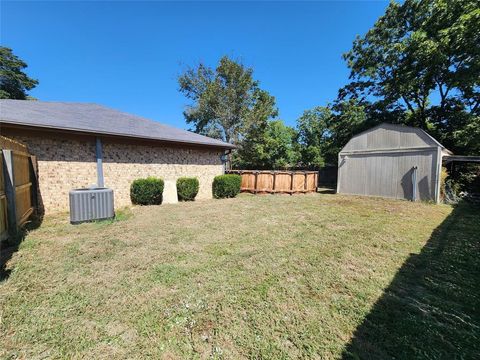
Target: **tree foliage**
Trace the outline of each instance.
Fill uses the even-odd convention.
[[[338,154],[341,149],[348,141],[352,136],[372,126],[374,122],[367,119],[365,108],[353,99],[345,101],[338,101],[334,104],[323,107],[318,107],[305,111],[303,115],[297,120],[298,136],[301,152],[301,163],[303,167],[313,169],[321,167],[325,164],[336,164]]]
[[[332,117],[332,113],[330,107],[322,107],[318,106],[310,110],[306,110],[301,117],[297,120],[298,136],[298,141],[301,146],[300,149],[302,165],[312,168],[318,168],[323,166],[325,162],[325,153],[328,148],[328,143],[332,137],[329,129]]]
[[[260,122],[264,122],[278,115],[274,98],[265,91],[259,88],[259,83],[253,79],[253,69],[225,56],[220,59],[217,69],[212,69],[202,63],[194,68],[190,68],[178,78],[180,90],[192,102],[184,112],[187,123],[194,125],[195,132],[221,139],[227,142],[239,144],[250,127]]]
[[[296,142],[297,134],[295,129],[286,125],[280,120],[273,120],[251,128],[247,134],[234,160],[234,164],[236,168],[265,169],[286,169],[296,167],[300,159],[300,155],[299,148]]]
[[[335,163],[340,150],[352,136],[381,122],[389,122],[419,127],[425,130],[454,152],[462,154],[480,154],[480,30],[480,8],[475,0],[407,0],[403,3],[391,2],[385,13],[365,35],[354,40],[351,50],[343,55],[350,70],[350,82],[340,90],[337,99],[326,107],[318,107],[307,111],[298,120],[299,140],[302,145],[302,160],[306,166],[316,166],[321,158],[328,163]]]
[[[18,57],[12,53],[12,49],[6,47],[0,46],[0,99],[17,99],[24,100],[28,98],[27,92],[35,87],[38,83],[38,81],[31,78],[23,71],[28,65]]]
[[[349,84],[340,90],[338,100],[355,99],[361,105],[365,107],[368,117],[377,121],[387,121],[416,126],[428,131],[448,147],[460,152],[478,152],[480,140],[478,126],[480,111],[480,30],[480,8],[477,0],[407,0],[402,3],[391,2],[386,11],[364,37],[359,37],[354,41],[352,49],[344,55],[351,71]]]
[[[355,39],[352,48],[344,56],[350,71],[349,83],[340,89],[337,98],[330,104],[308,110],[297,120],[298,133],[278,122],[269,121],[277,115],[274,98],[258,88],[258,83],[252,79],[252,70],[223,57],[215,71],[202,66],[188,72],[180,79],[181,89],[195,102],[186,112],[187,121],[194,123],[198,132],[213,134],[239,145],[240,149],[235,160],[237,165],[244,167],[263,168],[301,167],[317,168],[326,163],[336,163],[338,152],[355,134],[382,122],[398,123],[422,128],[455,153],[470,155],[480,154],[480,8],[477,0],[406,0],[400,3],[392,1],[385,12],[365,35]]]

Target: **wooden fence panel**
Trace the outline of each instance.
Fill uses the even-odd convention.
[[[14,151],[13,154],[13,159],[15,179],[15,186],[20,186],[25,184],[30,183],[29,155],[25,153],[22,153]]]
[[[9,234],[13,234],[26,223],[33,211],[36,203],[36,188],[33,187],[36,182],[36,174],[34,170],[34,157],[27,153],[21,150],[20,145],[13,143],[15,150],[2,148],[1,157],[0,205],[0,235],[1,239],[5,239]],[[1,146],[8,146],[12,145],[4,137],[1,141]]]
[[[293,190],[296,192],[302,192],[307,190],[305,184],[306,174],[302,174],[294,173],[293,176]]]
[[[33,211],[32,196],[32,189],[30,159],[30,154],[14,151],[13,154],[13,164],[15,184],[16,221],[18,226],[22,226],[26,222]]]
[[[255,188],[255,181],[256,177],[255,174],[251,173],[247,174],[244,175],[246,176],[242,176],[242,180],[241,187],[242,189],[249,190],[253,191]]]
[[[26,184],[18,187],[17,186],[15,191],[16,211],[17,226],[22,226],[26,222],[33,211],[32,203],[31,198],[32,197],[31,190],[31,184]]]
[[[276,175],[276,180],[275,189],[272,189],[276,192],[286,192],[290,193],[292,189],[291,186],[292,183],[291,180],[292,177],[290,173],[282,172],[283,173],[277,172]]]
[[[0,148],[3,149],[7,149],[20,152],[27,153],[28,153],[28,149],[27,146],[19,142],[9,138],[2,136],[0,136]]]
[[[3,172],[3,160],[0,155],[0,241],[5,240],[8,236],[8,229],[7,208],[7,202],[5,190],[5,182]]]
[[[318,181],[318,174],[316,173],[308,173],[306,176],[306,188],[309,189],[317,187]]]
[[[257,184],[254,190],[257,192],[269,192],[273,189],[273,185],[274,175],[271,173],[264,172],[264,173],[261,172],[256,174],[257,178]]]
[[[233,170],[226,172],[232,174],[238,174],[242,176],[241,189],[242,192],[262,193],[298,193],[315,192],[317,188],[318,177],[318,173],[313,171],[267,171],[245,170]]]

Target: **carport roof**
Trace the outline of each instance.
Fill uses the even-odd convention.
[[[47,102],[41,101],[19,100],[1,99],[0,104],[0,123],[7,124],[85,133],[162,141],[176,143],[191,144],[228,149],[236,148],[234,145],[222,141],[170,126],[138,116],[130,114],[92,103]]]

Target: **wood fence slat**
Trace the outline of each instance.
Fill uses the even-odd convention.
[[[300,193],[315,192],[317,188],[318,173],[314,171],[286,171],[252,170],[231,170],[226,173],[241,175],[242,179],[241,186],[241,192],[250,192],[255,194],[260,193],[290,193],[288,194]]]
[[[7,207],[7,201],[5,191],[5,184],[3,171],[3,159],[0,155],[0,242],[4,240],[8,237],[8,230]]]
[[[14,151],[28,154],[28,149],[26,145],[12,139],[4,137],[5,136],[0,136],[0,147],[2,150],[5,149],[13,150]]]
[[[4,194],[0,195],[0,242],[4,240],[8,237],[8,230],[7,207],[7,201],[6,196],[7,195]]]
[[[2,146],[9,145],[15,145],[13,150],[2,148],[1,154],[0,183],[0,239],[6,238],[9,233],[15,234],[21,226],[23,226],[33,212],[36,201],[36,170],[34,162],[35,158],[26,153],[26,149],[17,144],[8,142],[4,137],[1,141]]]

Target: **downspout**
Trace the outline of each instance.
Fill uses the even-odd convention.
[[[417,166],[414,166],[412,169],[412,200],[414,203],[417,199]]]
[[[342,164],[341,165],[342,158],[339,152],[338,156],[337,175],[337,185],[336,192],[337,194],[340,193],[340,183],[341,179],[340,172],[341,174],[340,168]]]
[[[225,174],[227,170],[227,164],[229,157],[228,155],[230,155],[232,151],[230,148],[228,151],[227,149],[221,157],[222,164],[223,168],[223,174]]]
[[[103,159],[102,144],[101,139],[100,137],[96,137],[96,152],[97,172],[97,187],[102,188],[104,187],[103,165]]]

